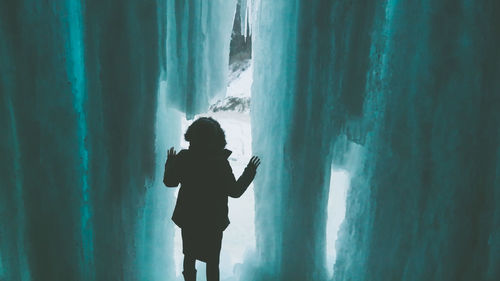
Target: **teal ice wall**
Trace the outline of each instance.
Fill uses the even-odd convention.
[[[245,280],[326,280],[325,267],[334,267],[334,280],[494,280],[499,278],[499,205],[500,183],[498,179],[500,111],[500,28],[498,17],[500,6],[496,1],[303,1],[262,1],[253,2],[254,83],[252,93],[253,150],[263,158],[261,176],[255,182],[257,257],[248,266]],[[324,262],[326,210],[330,165],[342,166],[347,162],[349,142],[361,144],[361,162],[355,167],[350,167],[351,185],[347,200],[346,218],[340,230],[335,265]]]
[[[149,237],[139,237],[136,233],[141,224],[141,215],[144,205],[147,182],[153,179],[155,167],[155,121],[158,80],[160,70],[159,57],[158,6],[156,1],[84,1],[3,1],[0,5],[1,106],[1,171],[0,208],[1,212],[0,251],[1,261],[0,280],[134,280],[143,273],[136,255],[140,248],[157,244]]]

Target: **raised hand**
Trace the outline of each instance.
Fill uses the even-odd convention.
[[[168,158],[166,159],[174,159],[176,155],[176,152],[174,148],[175,147],[171,147],[168,151],[168,155],[167,153]]]
[[[260,164],[260,160],[257,156],[253,156],[250,160],[247,166],[248,167],[254,170],[258,169],[257,168]]]

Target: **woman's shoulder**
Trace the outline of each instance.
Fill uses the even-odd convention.
[[[189,154],[189,150],[187,149],[181,149],[178,154],[178,156],[187,156],[185,155]]]
[[[186,149],[182,149],[177,153],[176,158],[179,163],[184,162],[190,158],[189,151]]]

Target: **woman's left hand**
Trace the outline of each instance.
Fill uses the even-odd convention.
[[[258,169],[257,168],[260,164],[260,160],[257,156],[253,156],[250,160],[247,166],[248,167],[254,170]]]

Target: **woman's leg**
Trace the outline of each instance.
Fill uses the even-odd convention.
[[[195,261],[196,261],[194,258],[187,255],[184,256],[183,269],[184,269],[183,274],[185,281],[196,281],[196,274]]]
[[[206,271],[207,281],[219,281],[219,263],[221,246],[222,238],[222,232],[217,232],[212,235],[215,235],[213,240],[214,244],[212,249],[212,253],[206,263]]]
[[[219,281],[219,261],[218,259],[216,260],[212,260],[207,262],[206,265],[206,271],[207,281]]]
[[[183,267],[184,271],[188,271],[190,272],[195,270],[195,259],[186,255],[184,257]]]

